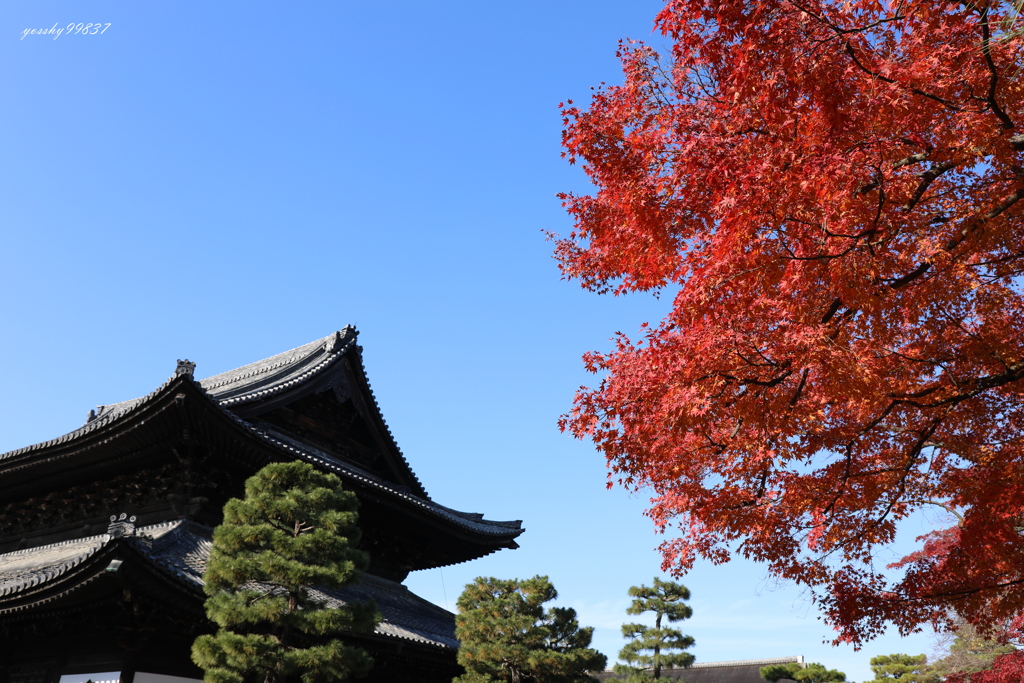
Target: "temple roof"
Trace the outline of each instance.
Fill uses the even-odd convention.
[[[77,570],[89,564],[89,560],[119,544],[195,595],[197,600],[204,600],[202,575],[212,547],[210,529],[198,524],[181,520],[138,528],[135,536],[117,538],[109,533],[0,555],[0,615],[20,610],[70,594],[87,581],[75,575]],[[366,574],[358,584],[340,589],[327,591],[313,591],[313,596],[332,606],[374,599],[383,618],[374,631],[379,636],[413,641],[440,648],[455,649],[459,645],[454,633],[454,615],[420,598],[399,583]]]
[[[430,557],[424,557],[414,568],[427,568],[464,561],[504,548],[518,547],[514,539],[523,532],[521,521],[487,521],[482,514],[462,512],[441,505],[429,498],[393,439],[366,378],[355,329],[347,328],[286,352],[196,382],[192,376],[193,364],[179,361],[179,371],[148,396],[100,407],[81,428],[52,440],[0,454],[0,498],[21,487],[39,488],[41,479],[71,467],[93,467],[95,463],[146,457],[142,454],[154,444],[187,432],[219,444],[212,452],[226,458],[225,439],[232,439],[239,454],[248,453],[253,462],[298,459],[339,475],[348,486],[406,514],[413,514],[447,535]],[[293,432],[288,425],[272,421],[275,415],[320,396],[337,397],[327,408],[340,410],[341,402],[355,410],[380,452],[382,465],[374,467]]]
[[[197,381],[199,385],[213,401],[234,413],[247,404],[268,399],[311,383],[321,377],[347,355],[355,356],[366,391],[372,400],[373,416],[383,427],[388,446],[392,448],[411,479],[416,482],[420,497],[429,499],[401,452],[384,420],[365,375],[360,350],[356,344],[357,332],[352,326],[299,347],[247,365]],[[57,438],[0,454],[0,461],[11,457],[61,444],[93,432],[145,404],[175,380],[177,373],[149,395],[109,405],[102,405],[92,412],[83,426]]]
[[[357,331],[351,327],[347,328],[301,346],[232,370],[199,380],[199,385],[223,407],[236,406],[270,397],[309,382],[330,368],[349,351],[356,347]],[[98,407],[95,419],[111,419],[145,401],[146,396],[114,404]]]
[[[0,555],[0,597],[5,598],[61,576],[78,565],[102,547],[109,538],[104,536],[91,537]]]
[[[790,656],[774,658],[697,663],[688,668],[662,669],[661,674],[662,678],[668,680],[683,680],[687,683],[764,683],[764,679],[760,677],[760,668],[771,665],[796,663],[806,667],[803,656]],[[616,674],[610,670],[603,672],[591,676],[601,681],[613,681],[624,680],[625,674]],[[792,680],[783,678],[782,682]]]

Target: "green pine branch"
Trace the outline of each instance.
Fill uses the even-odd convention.
[[[332,589],[354,584],[368,564],[368,554],[357,549],[360,534],[355,494],[343,490],[340,478],[319,472],[304,462],[269,464],[246,482],[244,500],[233,499],[225,506],[223,523],[214,531],[213,546],[204,577],[207,615],[219,628],[216,634],[200,636],[193,645],[192,660],[204,670],[204,683],[281,683],[297,680],[307,683],[338,683],[366,675],[373,661],[363,650],[345,644],[339,635],[372,631],[379,618],[373,603],[328,607],[311,596],[311,588]]]
[[[504,580],[480,577],[466,587],[458,601],[459,613],[456,618],[456,633],[461,642],[457,661],[468,671],[453,683],[491,683],[496,681],[550,683],[580,683],[592,681],[587,672],[603,670],[607,657],[589,647],[594,628],[580,628],[575,610],[570,608],[552,607],[546,610],[543,604],[557,598],[557,592],[546,576],[536,576],[526,580]]]

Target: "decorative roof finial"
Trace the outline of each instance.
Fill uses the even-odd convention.
[[[95,420],[97,416],[96,411],[97,410],[94,409],[90,410],[86,422],[89,423]]]
[[[134,515],[129,518],[126,513],[121,513],[119,516],[115,515],[110,516],[110,524],[108,527],[107,534],[114,538],[135,536],[136,531],[136,527],[134,523],[137,519]]]
[[[187,375],[192,378],[196,366],[195,362],[191,362],[187,359],[183,360],[179,359],[177,361],[177,366],[175,372],[175,376]]]
[[[336,353],[342,349],[343,343],[342,332],[339,331],[335,333],[334,337],[326,344],[326,351],[329,353]]]

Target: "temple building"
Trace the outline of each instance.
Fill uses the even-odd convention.
[[[358,585],[322,594],[329,604],[373,598],[383,619],[373,634],[351,635],[349,641],[367,649],[376,661],[370,681],[450,681],[458,672],[453,614],[411,593],[402,583],[409,572],[469,561],[515,544],[523,530],[520,521],[500,522],[445,507],[430,498],[392,438],[367,381],[354,328],[347,328],[301,347],[201,381],[193,378],[194,363],[179,361],[174,376],[146,397],[97,408],[81,428],[58,438],[0,455],[0,683],[83,683],[87,680],[129,683],[172,683],[203,678],[190,659],[190,646],[196,635],[214,630],[203,610],[202,574],[225,501],[243,495],[244,481],[268,462],[300,460],[337,475],[360,499],[361,548],[370,552],[371,566]]]

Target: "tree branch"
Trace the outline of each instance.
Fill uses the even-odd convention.
[[[952,103],[938,96],[911,86],[904,86],[896,81],[868,68],[859,60],[853,47],[848,40],[844,46],[846,52],[854,62],[856,66],[869,75],[886,83],[900,86],[914,93],[937,102],[950,109],[957,112],[962,110]]]
[[[912,210],[919,202],[928,188],[939,176],[952,169],[957,165],[955,161],[950,161],[935,166],[918,174],[921,179],[922,179],[910,200],[904,205],[904,209],[908,211]]]
[[[981,19],[982,41],[982,53],[990,75],[988,91],[986,95],[986,101],[989,107],[1001,122],[1003,129],[1011,130],[1015,127],[1013,122],[1001,107],[996,99],[996,90],[999,78],[997,70],[991,56],[990,29],[988,16],[989,8],[987,3],[979,7],[979,15]]]

